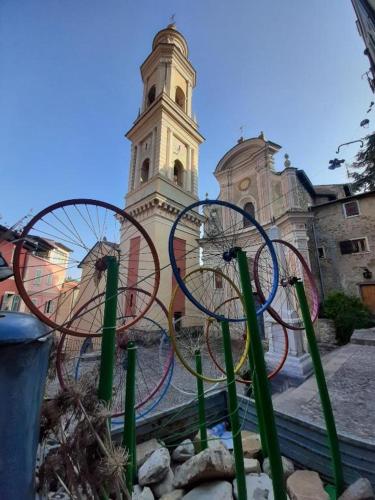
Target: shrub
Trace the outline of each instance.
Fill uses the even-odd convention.
[[[336,339],[339,344],[345,344],[349,342],[354,329],[361,328],[366,328],[374,325],[370,311],[361,301],[358,297],[346,295],[345,293],[336,291],[329,294],[323,303],[324,316],[333,320],[336,328]]]

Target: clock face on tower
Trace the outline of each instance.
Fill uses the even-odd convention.
[[[251,181],[249,177],[242,179],[238,184],[238,189],[241,191],[246,191],[249,187],[251,183]]]

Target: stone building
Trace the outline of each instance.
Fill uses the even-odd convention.
[[[311,212],[314,217],[310,222],[309,233],[312,258],[310,264],[320,286],[320,290],[323,298],[332,290],[342,290],[349,294],[359,296],[370,309],[375,313],[375,192],[368,192],[347,197],[343,197],[321,203],[312,207]]]

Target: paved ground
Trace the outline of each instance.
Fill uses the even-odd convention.
[[[323,358],[323,363],[337,427],[339,432],[349,434],[355,437],[363,438],[375,444],[375,346],[348,344],[326,354]],[[274,397],[274,408],[285,413],[318,424],[324,425],[323,415],[321,409],[320,401],[314,377],[312,377],[296,389],[290,389]]]

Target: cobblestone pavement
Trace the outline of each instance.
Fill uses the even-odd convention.
[[[365,439],[371,442],[375,443],[375,346],[369,346],[348,344],[332,351],[323,357],[323,364],[330,396],[337,426],[338,432],[349,434],[354,437]],[[287,414],[324,426],[324,421],[314,376],[295,389],[290,389],[274,398],[274,405],[275,409]]]

